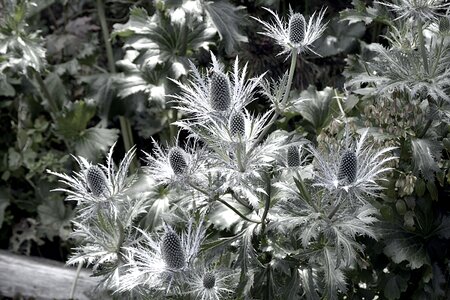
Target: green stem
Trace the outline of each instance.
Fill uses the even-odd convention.
[[[297,59],[298,55],[296,51],[293,50],[292,52],[290,68],[286,88],[283,99],[281,103],[281,108],[285,108],[289,95],[295,71]],[[257,146],[268,132],[269,131],[272,124],[276,121],[280,114],[280,112],[276,110],[275,109],[274,114],[266,126],[267,127],[263,130],[254,143],[248,153],[248,155],[252,153]]]
[[[423,24],[422,20],[418,19],[417,22],[418,31],[419,43],[420,48],[424,66],[426,73],[429,74],[429,67],[428,62],[425,45],[423,33]]]
[[[98,15],[102,31],[103,38],[106,51],[107,58],[109,71],[111,73],[116,73],[115,63],[112,46],[110,40],[110,35],[106,19],[104,3],[103,0],[97,0],[96,2]],[[121,131],[123,137],[123,141],[125,149],[125,151],[129,151],[133,146],[134,144],[130,122],[128,120],[125,116],[119,116]],[[137,161],[134,157],[130,167],[132,171],[135,171],[137,167]]]
[[[58,105],[51,95],[46,86],[46,85],[41,76],[40,73],[36,72],[35,73],[35,77],[38,84],[40,88],[41,92],[48,102],[52,113],[55,114],[59,111]]]
[[[232,206],[230,204],[223,200],[219,198],[218,199],[219,203],[220,202],[229,208],[243,219],[249,222],[255,223],[260,225],[261,221],[256,221],[248,218]]]
[[[266,173],[266,181],[267,179],[266,192],[267,193],[264,210],[261,220],[262,226],[262,232],[264,232],[265,226],[265,221],[267,217],[270,208],[271,192],[271,182],[270,175]]]
[[[334,208],[327,217],[331,220],[334,215],[336,214],[342,203],[342,201],[340,201]]]
[[[74,299],[74,296],[78,279],[83,265],[84,264],[80,262],[78,265],[76,273],[76,276],[72,284],[70,294],[69,299]]]
[[[97,9],[102,32],[105,45],[107,58],[108,62],[108,66],[111,73],[115,73],[116,72],[112,46],[110,42],[110,36],[107,23],[106,20],[105,10],[103,0],[97,0],[96,5],[97,3]]]
[[[432,122],[433,121],[431,117],[427,122],[424,128],[420,134],[418,136],[419,139],[423,138],[430,127],[432,123]]]

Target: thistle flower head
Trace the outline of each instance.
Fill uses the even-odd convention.
[[[186,113],[190,124],[203,124],[208,123],[211,119],[217,121],[227,121],[232,111],[239,111],[254,100],[254,96],[255,90],[264,74],[256,78],[246,79],[247,67],[247,63],[241,70],[239,67],[239,61],[236,57],[232,73],[228,73],[224,71],[224,66],[218,62],[215,56],[211,52],[212,66],[208,74],[201,74],[194,64],[190,63],[193,75],[193,79],[186,84],[176,81],[174,82],[181,88],[181,94],[172,96],[177,101],[179,106],[177,108]]]
[[[86,174],[86,178],[87,184],[89,188],[92,192],[94,196],[99,197],[103,195],[107,189],[107,179],[103,171],[100,167],[96,165],[92,165],[87,171]]]
[[[356,199],[365,202],[365,198],[369,196],[376,196],[378,192],[381,188],[376,181],[384,178],[381,176],[392,168],[386,166],[387,163],[397,157],[387,154],[395,148],[391,147],[378,150],[374,149],[374,145],[366,145],[366,139],[368,130],[365,130],[358,141],[353,146],[348,135],[345,147],[328,145],[328,150],[321,153],[312,147],[309,148],[314,157],[315,173],[315,186],[323,187],[331,193],[343,196],[351,200]]]
[[[231,103],[230,86],[228,77],[222,72],[213,71],[213,73],[210,79],[210,100],[212,109],[219,111],[225,111],[229,108]]]
[[[216,284],[216,277],[214,273],[210,272],[205,272],[203,276],[203,287],[206,289],[213,289]]]
[[[348,183],[352,183],[356,180],[357,168],[358,167],[356,154],[353,150],[348,150],[344,152],[344,153],[341,157],[337,176],[338,180],[347,180]]]
[[[415,20],[420,20],[424,22],[435,20],[439,17],[446,15],[441,12],[450,7],[450,3],[444,0],[393,0],[392,3],[385,2],[381,1],[376,1],[374,2],[383,5],[387,7],[394,12],[397,16],[396,20],[401,19],[407,19],[412,18]]]
[[[304,39],[305,35],[305,28],[306,24],[305,19],[303,15],[299,13],[296,13],[292,14],[289,20],[288,33],[289,31],[289,41],[293,44],[297,44],[301,43]]]
[[[246,128],[245,119],[243,113],[238,111],[239,112],[233,112],[230,117],[229,122],[229,129],[232,137],[233,136],[245,136]]]
[[[255,19],[263,25],[264,31],[260,33],[269,37],[275,40],[277,44],[283,47],[283,51],[279,54],[291,53],[295,50],[298,54],[302,53],[311,52],[315,53],[313,50],[313,44],[323,33],[327,25],[322,23],[325,11],[314,12],[307,22],[301,13],[294,13],[292,9],[290,9],[289,17],[287,22],[276,13],[271,10],[266,8],[266,9],[275,19],[271,22],[267,22],[259,19]]]
[[[118,292],[141,290],[145,291],[148,297],[149,290],[156,294],[163,293],[165,297],[185,291],[180,291],[180,286],[190,282],[189,278],[192,273],[194,263],[197,259],[200,247],[205,237],[205,229],[202,219],[196,224],[192,218],[190,218],[185,230],[179,234],[169,225],[164,225],[164,232],[157,232],[151,234],[139,229],[139,231],[142,235],[140,242],[126,248],[125,250],[127,254],[126,261],[127,272],[123,276]]]
[[[152,154],[146,153],[144,152],[148,166],[143,170],[154,179],[157,184],[172,184],[177,185],[184,184],[187,179],[195,175],[202,166],[202,159],[204,155],[204,150],[197,146],[197,139],[190,139],[186,146],[186,150],[184,150],[178,146],[163,148],[155,141],[153,139],[153,144],[154,148]]]
[[[186,152],[182,149],[177,147],[174,147],[169,150],[168,154],[168,158],[169,164],[173,171],[175,175],[181,175],[185,173],[187,169],[188,166],[186,160],[186,156],[187,156]]]
[[[67,201],[77,201],[79,205],[80,214],[77,216],[81,219],[88,219],[95,215],[98,209],[107,208],[111,209],[114,215],[118,214],[117,204],[126,197],[123,196],[135,180],[128,178],[128,170],[135,153],[135,148],[130,149],[125,155],[117,169],[112,158],[114,146],[113,144],[108,154],[106,165],[99,164],[95,166],[82,157],[74,157],[80,167],[80,171],[75,173],[71,176],[47,170],[47,172],[60,178],[60,182],[68,186],[65,188],[60,188],[53,190],[68,193]],[[111,205],[103,205],[106,201]]]
[[[190,289],[189,293],[196,295],[196,299],[208,300],[212,300],[229,299],[234,293],[233,289],[235,288],[236,282],[236,277],[237,273],[229,270],[223,269],[219,269],[207,268],[199,267],[193,275],[190,281]]]
[[[296,167],[300,166],[301,162],[299,148],[297,145],[290,145],[288,148],[286,156],[287,167]]]
[[[173,270],[182,269],[185,265],[186,261],[185,260],[185,255],[182,246],[180,237],[172,229],[168,229],[162,238],[161,245],[161,251],[162,257],[164,261],[169,269],[175,269]]]

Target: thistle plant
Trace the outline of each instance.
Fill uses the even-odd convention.
[[[367,84],[363,92],[374,91],[385,98],[376,99],[381,103],[390,94],[403,94],[407,100],[420,96],[437,105],[448,91],[444,78],[447,71],[434,62],[448,59],[443,47],[434,49],[431,43],[425,54],[435,53],[437,60],[426,60],[433,68],[427,69],[419,53],[406,57],[403,49],[372,46],[379,55],[367,64],[368,74],[356,74],[341,97],[338,90],[328,88],[313,100],[293,99],[297,92],[291,91],[298,55],[313,51],[314,44],[325,31],[325,8],[307,18],[291,9],[287,20],[268,10],[275,19],[272,23],[258,20],[265,30],[262,34],[271,38],[291,60],[290,68],[280,80],[263,80],[267,73],[247,79],[247,64],[241,69],[237,57],[230,72],[211,51],[211,66],[203,73],[190,61],[191,70],[186,77],[172,79],[178,90],[169,97],[181,116],[170,125],[180,127],[178,136],[164,145],[152,138],[151,151],[143,153],[145,165],[139,175],[152,178],[144,185],[153,192],[131,193],[134,181],[126,180],[128,167],[135,150],[126,154],[117,172],[113,166],[111,149],[106,166],[93,164],[81,157],[75,158],[82,169],[73,176],[52,172],[70,187],[56,190],[68,193],[68,200],[76,200],[79,206],[74,235],[81,237],[81,243],[69,263],[92,263],[97,274],[103,276],[105,285],[122,297],[152,299],[303,299],[337,299],[346,294],[355,295],[351,274],[361,266],[370,266],[367,245],[383,239],[378,225],[383,216],[385,193],[399,161],[397,147],[380,142],[383,131],[373,127],[379,124],[358,113],[356,104],[351,104],[362,83]],[[260,100],[258,91],[272,103],[266,111],[257,111],[256,99]],[[412,148],[426,148],[426,143],[413,141]],[[151,226],[146,226],[146,211],[153,218]],[[334,108],[335,101],[340,113],[337,117]],[[327,97],[329,91],[335,91],[334,96]],[[182,132],[188,136],[181,140]]]

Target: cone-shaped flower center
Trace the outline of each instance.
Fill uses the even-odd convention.
[[[245,120],[243,114],[240,112],[235,112],[230,116],[229,125],[229,129],[232,136],[241,135],[239,136],[244,136],[245,134]]]
[[[167,266],[171,269],[182,269],[185,265],[185,257],[180,238],[174,231],[170,230],[164,234],[161,244],[161,249],[162,257]]]
[[[442,16],[440,20],[439,21],[439,31],[442,33],[446,33],[450,31],[450,21],[449,17],[445,16],[443,18]]]
[[[288,167],[298,167],[300,164],[300,156],[298,146],[292,145],[290,146],[289,147],[287,153],[287,163]]]
[[[87,171],[86,176],[86,180],[89,188],[94,196],[98,197],[104,194],[105,191],[107,187],[107,180],[105,175],[103,171],[99,166],[95,165],[92,165]]]
[[[208,289],[212,289],[215,285],[216,281],[215,275],[214,274],[210,272],[206,272],[203,277],[203,284],[204,288]]]
[[[298,13],[294,13],[291,17],[289,21],[289,41],[292,43],[297,44],[301,43],[304,39],[305,33],[305,20],[302,14]]]
[[[214,72],[211,77],[210,88],[210,96],[211,106],[214,110],[219,111],[224,111],[228,109],[230,105],[231,101],[230,92],[229,82],[227,76],[220,72]]]
[[[339,167],[338,176],[338,180],[340,180],[347,179],[349,184],[356,180],[357,170],[357,159],[356,155],[354,151],[347,151],[342,155]]]
[[[179,175],[184,174],[187,168],[187,163],[185,157],[186,154],[182,149],[175,147],[171,149],[170,150],[168,154],[169,163],[173,171],[176,175]]]

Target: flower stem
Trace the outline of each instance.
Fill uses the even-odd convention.
[[[283,99],[281,103],[281,107],[284,109],[289,96],[289,94],[291,87],[296,66],[297,59],[298,55],[296,51],[292,51],[291,61],[288,78],[284,95]],[[251,149],[249,150],[248,154],[252,153],[257,146],[268,132],[269,131],[272,124],[276,121],[280,114],[280,112],[276,110],[275,109],[274,114],[268,123],[265,128],[260,134],[253,144]]]
[[[82,268],[83,264],[82,262],[79,262],[78,265],[75,278],[73,282],[71,287],[69,299],[74,299],[74,296],[78,279]]]
[[[115,63],[114,59],[112,46],[109,38],[110,36],[106,20],[105,9],[103,0],[97,0],[96,2],[97,10],[102,31],[105,48],[107,57],[109,72],[113,74],[116,73]],[[119,116],[120,125],[125,149],[126,152],[132,148],[134,144],[131,126],[129,120],[124,116]],[[137,167],[137,161],[134,157],[130,167],[132,171],[135,171]]]
[[[336,214],[342,203],[342,201],[340,201],[334,208],[327,217],[331,220],[334,215]]]
[[[265,221],[267,217],[270,208],[271,192],[271,179],[269,174],[267,172],[266,174],[266,178],[267,182],[266,189],[266,195],[267,193],[264,210],[261,220],[262,226],[262,232],[264,232],[265,227],[266,223]]]
[[[59,111],[57,103],[51,95],[46,86],[46,85],[41,76],[36,70],[34,74],[42,94],[46,99],[48,102],[52,113],[55,114]]]
[[[418,19],[417,22],[418,31],[419,43],[420,48],[424,66],[425,70],[426,73],[429,74],[429,67],[428,62],[425,45],[423,33],[423,24],[422,20]]]
[[[430,118],[427,122],[424,128],[420,134],[418,136],[419,139],[423,138],[430,127],[432,123],[433,120]]]
[[[222,199],[218,198],[218,201],[229,208],[243,219],[249,222],[255,223],[260,225],[261,221],[256,221],[248,218],[232,206],[228,203]]]
[[[259,224],[262,221],[256,221],[248,218],[232,206],[230,204],[223,200],[218,197],[216,197],[217,200],[229,208],[243,219],[247,221]],[[189,186],[209,197],[210,197],[210,194],[203,189],[199,187],[192,183],[193,182],[188,181]]]

